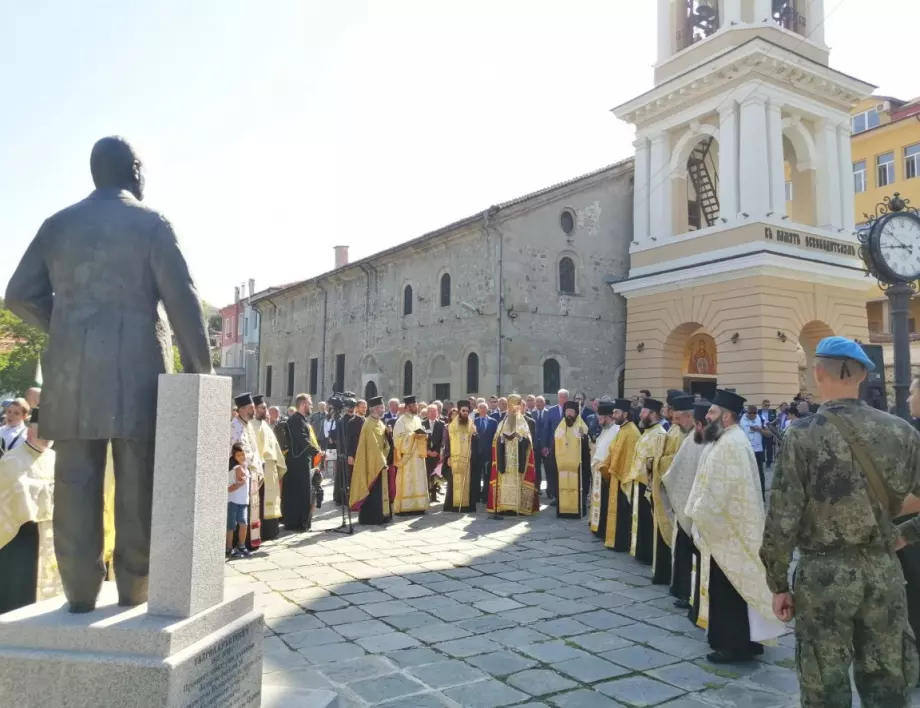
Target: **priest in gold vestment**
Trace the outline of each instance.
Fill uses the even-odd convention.
[[[598,467],[603,478],[609,483],[608,504],[602,513],[606,514],[604,543],[606,547],[618,552],[627,552],[630,548],[632,517],[630,494],[633,485],[628,480],[640,435],[638,428],[632,418],[632,402],[628,399],[617,399],[614,403],[614,420],[619,429],[605,459]]]
[[[646,398],[640,413],[640,420],[643,430],[642,436],[638,442],[627,481],[632,503],[632,523],[630,547],[630,554],[645,565],[652,565],[654,557],[655,533],[651,504],[647,490],[648,486],[657,474],[664,450],[666,432],[661,424],[662,401]]]
[[[477,430],[470,417],[472,405],[470,400],[461,400],[457,405],[458,416],[448,425],[443,457],[444,476],[447,480],[447,491],[443,507],[444,511],[463,512],[471,512],[476,510],[476,498],[478,489],[474,485],[474,473],[478,474],[480,466],[477,453],[478,447]]]
[[[533,444],[527,420],[520,410],[521,400],[520,396],[513,394],[508,397],[507,415],[500,420],[492,444],[492,461],[486,510],[494,515],[508,514],[527,515],[539,510],[539,502],[535,486],[536,481]]]
[[[246,547],[253,551],[261,546],[261,537],[260,498],[259,491],[263,482],[263,467],[252,421],[254,417],[255,409],[254,399],[251,393],[243,393],[233,399],[237,407],[237,416],[231,420],[231,433],[230,448],[235,443],[240,443],[243,448],[246,458],[247,467],[250,473],[250,501],[249,528],[246,541]]]
[[[54,548],[52,527],[55,454],[47,442],[39,438],[37,429],[38,409],[33,409],[25,441],[5,454],[0,461],[0,614],[61,594],[62,588]]]
[[[766,573],[758,552],[762,543],[765,515],[756,459],[747,435],[738,423],[744,407],[744,399],[733,392],[719,389],[706,419],[705,439],[712,443],[704,453],[684,511],[693,525],[693,538],[701,554],[700,605],[697,624],[707,629],[709,644],[713,651],[707,658],[711,663],[722,664],[749,660],[762,652],[761,643],[784,634],[784,626],[773,617],[773,596],[766,583]]]
[[[277,539],[280,530],[281,510],[281,481],[288,467],[274,431],[267,421],[267,408],[262,395],[253,396],[255,407],[255,417],[252,423],[255,433],[259,453],[263,463],[264,483],[260,490],[260,510],[262,518],[261,539],[266,541]]]
[[[679,391],[669,392],[667,407],[671,424],[666,434],[663,452],[658,466],[651,480],[651,492],[654,533],[653,564],[653,584],[671,585],[673,519],[662,499],[663,493],[662,478],[666,474],[686,435],[692,427],[692,417],[693,397]]]
[[[579,404],[575,401],[567,401],[563,407],[564,416],[554,432],[553,447],[558,477],[557,518],[580,518],[586,515],[585,498],[587,490],[587,476],[590,470],[589,435],[588,427],[579,415]]]
[[[609,492],[610,488],[609,473],[606,478],[601,474],[600,467],[607,457],[619,429],[615,421],[614,413],[615,409],[613,401],[599,401],[597,407],[598,424],[602,427],[591,457],[591,471],[592,475],[589,498],[589,522],[591,531],[600,539],[604,539],[606,531],[606,511],[609,500]]]
[[[706,416],[711,406],[710,402],[702,400],[693,404],[693,429],[684,439],[668,469],[662,476],[661,502],[672,523],[672,568],[670,589],[676,607],[689,610],[690,619],[696,624],[696,612],[699,604],[696,591],[697,586],[695,569],[699,567],[699,554],[691,539],[691,523],[684,512],[686,505],[706,443],[703,438],[703,431],[707,423]]]
[[[418,408],[415,395],[404,398],[405,412],[396,422],[393,429],[394,449],[394,464],[397,470],[396,477],[396,493],[393,512],[400,515],[424,513],[428,509],[430,498],[426,460],[427,456],[427,435],[417,414]]]
[[[388,468],[388,455],[392,451],[387,435],[387,429],[382,420],[384,409],[382,397],[374,397],[368,400],[368,414],[360,431],[350,485],[349,506],[351,510],[359,512],[359,523],[365,525],[378,525],[388,522],[392,517],[390,502]]]

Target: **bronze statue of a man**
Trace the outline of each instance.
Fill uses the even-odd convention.
[[[49,347],[43,359],[41,437],[56,441],[55,500],[53,523],[55,549],[70,612],[93,611],[103,580],[103,486],[108,444],[111,440],[115,471],[115,541],[114,566],[120,606],[134,606],[147,600],[158,375],[171,370],[172,354],[168,328],[159,315],[158,306],[162,301],[187,373],[211,373],[209,344],[198,295],[171,224],[162,215],[142,205],[144,181],[141,161],[128,143],[120,137],[105,137],[94,145],[89,163],[96,188],[88,197],[45,220],[7,285],[6,304],[17,316],[49,333]]]

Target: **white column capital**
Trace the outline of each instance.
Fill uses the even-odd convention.
[[[724,102],[718,106],[717,111],[723,121],[729,116],[733,114],[738,110],[738,104],[733,100],[729,100]]]
[[[763,94],[757,93],[752,93],[742,99],[741,104],[743,108],[752,105],[766,106],[768,97]]]

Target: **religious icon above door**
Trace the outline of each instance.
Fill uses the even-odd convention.
[[[690,354],[687,366],[687,375],[715,376],[717,372],[716,367],[716,356],[714,343],[710,337],[701,335],[690,339],[689,348]]]

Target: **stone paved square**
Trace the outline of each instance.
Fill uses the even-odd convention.
[[[673,708],[790,708],[797,704],[798,684],[789,663],[794,654],[790,634],[756,661],[737,667],[710,668],[703,660],[709,649],[704,632],[692,626],[661,586],[651,586],[647,568],[628,557],[608,550],[578,520],[558,520],[550,507],[527,519],[492,521],[481,512],[470,515],[445,514],[437,504],[424,516],[395,520],[383,528],[357,528],[351,537],[324,533],[322,529],[338,525],[337,509],[322,508],[312,531],[264,543],[261,557],[228,561],[225,571],[229,585],[253,589],[266,615],[265,684],[334,689],[340,696],[340,707],[477,708],[610,708],[650,706]]]

